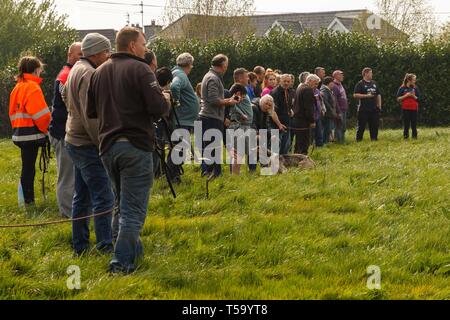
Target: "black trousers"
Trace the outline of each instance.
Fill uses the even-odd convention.
[[[212,129],[216,129],[220,131],[225,138],[224,131],[224,124],[222,120],[200,116],[198,120],[202,122],[202,140],[201,142],[203,151],[202,153],[202,157],[205,157],[205,150],[210,151],[212,157],[214,158],[220,156],[216,154],[216,149],[209,150],[213,147],[209,145],[216,141],[204,141],[203,136],[207,130]],[[202,175],[207,174],[214,173],[215,176],[220,176],[222,173],[221,163],[216,163],[216,161],[208,161],[202,160],[201,171],[202,169]]]
[[[27,143],[19,146],[21,150],[22,167],[21,176],[21,182],[25,203],[28,204],[35,202],[34,187],[34,182],[36,170],[35,169],[35,165],[38,154],[39,148],[38,144],[31,143]]]
[[[364,134],[366,124],[368,124],[370,133],[370,138],[374,141],[378,139],[379,121],[379,112],[377,111],[359,111],[358,114],[358,118],[356,138],[357,141],[362,141]]]
[[[295,144],[294,153],[297,154],[302,154],[306,155],[308,154],[308,150],[311,142],[311,129],[302,121],[297,120],[299,119],[294,119],[292,122],[293,130],[292,128],[292,133],[295,134]]]
[[[412,136],[413,138],[417,138],[417,117],[418,111],[416,110],[402,110],[403,119],[404,127],[404,137],[405,139],[409,138],[409,130],[411,126]]]

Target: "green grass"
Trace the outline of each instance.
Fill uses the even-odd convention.
[[[111,276],[106,271],[110,257],[101,255],[94,251],[81,258],[74,258],[70,249],[71,224],[29,229],[0,229],[0,299],[450,299],[450,128],[420,129],[418,141],[403,141],[401,130],[382,130],[379,142],[353,143],[354,131],[349,132],[349,144],[344,146],[335,145],[315,150],[313,156],[318,168],[309,171],[291,170],[287,174],[271,177],[247,174],[246,169],[241,177],[231,177],[226,169],[225,176],[211,183],[209,200],[205,198],[205,185],[196,167],[188,167],[181,186],[177,187],[178,199],[172,198],[164,180],[156,182],[152,194],[145,226],[142,233],[145,255],[136,273],[126,276]],[[55,165],[53,160],[51,170],[49,200],[45,203],[40,199],[38,179],[36,185],[38,204],[33,216],[18,210],[16,193],[20,170],[19,150],[8,140],[0,140],[0,224],[47,221],[58,218],[55,196]],[[66,268],[77,264],[81,269],[81,290],[68,290],[66,286]],[[369,264],[381,267],[381,290],[370,290],[366,288],[367,276],[366,271]]]

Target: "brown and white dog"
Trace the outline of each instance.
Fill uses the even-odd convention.
[[[269,155],[269,162],[264,171],[269,175],[286,173],[289,168],[312,169],[316,166],[314,161],[306,155],[300,154],[294,154],[280,155],[272,152],[258,145],[258,148],[266,152],[267,155]]]

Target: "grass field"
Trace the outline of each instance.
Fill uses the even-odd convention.
[[[292,170],[286,174],[272,177],[247,174],[246,169],[241,177],[230,177],[229,173],[211,183],[209,200],[205,198],[205,185],[196,168],[189,166],[181,184],[177,187],[178,199],[172,199],[164,180],[156,182],[152,194],[145,226],[142,235],[146,253],[136,273],[126,276],[111,276],[106,272],[110,257],[101,255],[93,249],[86,257],[74,258],[71,249],[71,224],[29,229],[0,229],[0,299],[450,299],[450,128],[420,129],[418,141],[403,141],[401,130],[382,130],[379,142],[353,143],[354,131],[348,132],[350,144],[342,146],[333,145],[315,150],[313,156],[318,168],[308,171]],[[51,163],[50,196],[46,203],[40,198],[39,182],[36,178],[37,206],[35,215],[26,214],[17,208],[17,185],[20,173],[20,159],[18,149],[8,140],[0,140],[0,224],[45,221],[58,219],[55,197],[55,162]],[[69,290],[66,285],[67,269],[71,265],[79,265],[81,272],[81,290]],[[369,265],[379,266],[381,271],[381,290],[369,290],[366,285]]]

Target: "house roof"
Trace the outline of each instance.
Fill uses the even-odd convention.
[[[152,39],[157,35],[157,33],[161,31],[162,30],[162,26],[150,26],[146,25],[145,27],[144,25],[145,31],[145,35],[147,39],[147,40]]]
[[[112,44],[115,42],[116,34],[118,32],[113,29],[87,29],[85,30],[77,30],[79,40],[81,40],[89,33],[98,33],[104,36],[110,40]]]
[[[371,11],[364,9],[358,10],[335,11],[319,12],[294,13],[278,14],[271,14],[233,17],[215,16],[217,18],[232,18],[239,19],[241,18],[250,19],[250,23],[254,28],[254,32],[257,37],[263,37],[274,27],[279,26],[286,30],[291,29],[294,33],[299,34],[309,30],[315,35],[322,29],[327,29],[332,26],[333,21],[342,27],[337,29],[344,29],[344,31],[353,31],[357,25],[360,25],[360,19],[373,14]],[[183,34],[184,23],[196,17],[206,17],[202,15],[192,14],[185,14],[169,25],[162,30],[158,35],[172,37],[178,34]],[[384,21],[389,29],[389,34],[393,35],[398,34],[404,34],[399,30]],[[388,37],[384,34],[379,32],[382,37]]]
[[[281,25],[281,21],[290,21],[292,26],[294,26],[293,22],[300,22],[303,27],[302,30],[308,29],[315,33],[319,32],[323,28],[327,28],[337,16],[344,26],[350,30],[355,19],[362,14],[369,12],[364,9],[362,10],[334,11],[324,12],[295,13],[266,15],[259,15],[251,16],[252,21],[256,28],[255,34],[258,36],[263,36],[267,30],[271,27],[276,19]]]
[[[303,26],[302,26],[301,22],[297,21],[290,21],[276,20],[286,31],[291,30],[292,30],[293,33],[300,33],[304,32]]]
[[[349,30],[352,30],[355,20],[355,18],[341,17],[343,16],[337,16],[337,17],[342,24]]]

